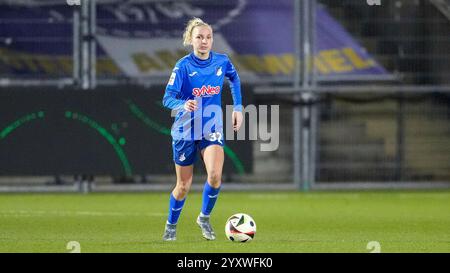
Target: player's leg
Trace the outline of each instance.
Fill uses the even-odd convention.
[[[192,184],[193,172],[193,165],[187,166],[182,166],[175,164],[176,173],[177,179],[176,185],[172,192],[171,192],[169,204],[169,211],[164,234],[163,237],[164,240],[169,241],[176,240],[176,226],[185,202],[188,193]]]
[[[224,160],[224,151],[222,146],[216,145],[211,145],[202,150],[202,155],[204,163],[206,168],[207,174],[207,181],[205,182],[203,196],[202,213],[205,215],[210,215],[218,196],[220,190]]]
[[[197,219],[197,222],[202,229],[203,236],[209,240],[215,240],[215,234],[210,223],[210,215],[218,198],[219,193],[221,184],[222,172],[224,160],[224,153],[222,145],[209,145],[201,151],[204,163],[206,168],[207,174],[207,180],[204,186],[203,192],[202,209]]]
[[[168,222],[172,224],[176,224],[177,222],[188,193],[192,184],[193,174],[193,165],[186,166],[182,166],[175,164],[176,173],[177,179],[176,185],[171,194],[171,208],[169,212]]]
[[[176,225],[180,216],[187,195],[192,184],[193,172],[193,165],[196,159],[196,147],[194,141],[186,141],[180,140],[172,142],[173,150],[173,158],[175,165],[177,180],[176,185],[170,195],[169,207],[169,211],[164,234],[163,239],[167,241],[176,240]]]

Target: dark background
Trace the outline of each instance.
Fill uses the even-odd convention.
[[[162,128],[170,129],[172,124],[170,110],[162,107],[161,102],[165,86],[156,86],[149,88],[127,85],[125,86],[101,87],[88,91],[76,89],[71,87],[60,89],[53,87],[29,87],[0,89],[0,132],[16,121],[26,116],[32,117],[32,113],[36,114],[34,119],[30,119],[4,137],[0,139],[0,175],[51,175],[56,174],[67,175],[83,173],[88,174],[126,175],[143,174],[160,174],[173,173],[171,138]],[[244,165],[245,172],[252,172],[252,148],[249,141],[227,141],[226,143],[237,155]],[[120,138],[125,138],[125,145],[115,145],[122,148],[128,160],[131,170],[125,168],[114,147],[94,126],[92,122],[105,130],[103,135],[112,136],[117,144]],[[147,125],[133,113],[129,106],[135,104],[155,126]],[[236,173],[236,168],[226,155],[224,173]],[[224,86],[223,105],[225,111],[225,104],[231,104],[231,97],[228,86]],[[243,88],[244,103],[251,103],[251,93],[249,88]],[[43,118],[36,115],[40,111],[44,112]],[[79,114],[74,118],[75,113]]]

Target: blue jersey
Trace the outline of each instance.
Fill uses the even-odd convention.
[[[192,53],[180,59],[176,64],[173,70],[166,88],[162,104],[166,107],[177,111],[171,133],[174,139],[184,139],[197,140],[205,137],[205,134],[211,132],[222,132],[223,128],[223,119],[221,109],[221,97],[223,84],[225,76],[229,81],[235,111],[242,111],[242,103],[240,85],[240,80],[237,72],[227,55],[214,52],[211,51],[208,60],[202,60],[198,58]],[[184,109],[184,105],[187,100],[196,100],[199,108],[193,112],[188,112]]]

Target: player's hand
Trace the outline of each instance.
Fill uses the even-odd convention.
[[[197,101],[193,100],[187,100],[185,104],[184,105],[184,109],[189,112],[191,112],[197,110],[198,106],[197,108]]]
[[[232,115],[232,119],[233,129],[236,133],[239,130],[242,124],[243,120],[243,116],[242,112],[238,111],[233,111]]]

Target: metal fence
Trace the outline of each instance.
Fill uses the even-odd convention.
[[[333,15],[340,19],[340,21],[352,35],[362,43],[368,51],[375,55],[377,60],[387,69],[396,75],[403,84],[448,84],[448,63],[450,56],[447,48],[450,41],[448,35],[450,28],[444,11],[441,7],[450,5],[444,3],[440,6],[435,3],[444,1],[381,1],[381,5],[369,7],[365,1],[337,1],[323,0],[322,2]]]
[[[54,85],[71,84],[73,79],[73,54],[74,50],[72,10],[64,3],[39,3],[39,1],[0,1],[1,10],[0,15],[0,86],[35,85],[42,85],[49,84]],[[63,7],[63,13],[52,9],[53,6]]]
[[[224,182],[238,189],[274,188],[309,189],[360,187],[450,187],[450,99],[450,23],[446,13],[448,3],[444,1],[381,0],[379,5],[370,5],[364,0],[302,0],[266,1],[248,0],[220,1],[171,1],[167,0],[131,1],[12,1],[2,0],[0,12],[0,85],[3,90],[23,85],[64,87],[73,86],[93,93],[96,87],[124,84],[130,86],[163,87],[177,59],[190,50],[181,46],[181,37],[185,22],[193,16],[201,17],[214,26],[216,50],[227,53],[239,71],[243,82],[253,87],[255,105],[280,105],[279,148],[270,152],[261,152],[261,140],[253,141],[253,167],[250,173],[224,173]],[[97,190],[123,190],[117,182],[128,182],[137,189],[156,189],[169,187],[175,177],[149,172],[131,177],[97,177]],[[72,177],[49,176],[37,178],[3,177],[0,182],[8,189],[19,190],[11,186],[28,185],[19,181],[37,181],[38,185],[67,184],[67,190],[80,190],[81,186],[72,187]],[[204,174],[199,167],[198,174]]]

